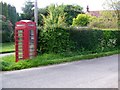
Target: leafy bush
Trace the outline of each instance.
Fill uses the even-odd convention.
[[[9,27],[9,22],[7,21],[0,21],[0,23],[2,26],[1,30],[2,29],[0,32],[1,37],[2,35],[2,41],[0,42],[9,42],[13,40],[13,29],[10,25]]]
[[[72,45],[72,43],[69,38],[69,33],[63,28],[53,28],[55,29],[50,29],[46,31],[44,30],[40,30],[39,35],[40,33],[39,38],[39,44],[38,48],[40,52],[44,53],[47,52],[45,53],[51,52],[58,53],[63,52],[70,51],[70,50],[72,47],[71,43]]]
[[[75,26],[87,26],[90,21],[90,19],[92,16],[85,14],[77,14],[79,15],[75,18],[73,18],[73,22],[72,25]]]
[[[64,10],[64,6],[60,5],[62,6],[54,5],[55,4],[51,5],[48,7],[48,16],[43,15],[41,14],[43,18],[44,22],[44,29],[48,31],[47,29],[54,29],[54,27],[61,27],[66,26],[65,20],[66,21]]]
[[[109,51],[114,50],[118,48],[120,44],[120,31],[116,31],[108,30],[107,31],[103,30],[94,30],[88,29],[88,30],[86,29],[82,30],[84,29],[68,28],[65,29],[61,28],[57,28],[52,31],[50,30],[46,32],[43,31],[45,30],[40,30],[41,32],[40,31],[40,35],[39,39],[40,37],[39,51],[44,52],[42,53],[47,52],[56,52],[54,53],[62,52],[62,53],[66,51],[79,51],[83,52],[86,51],[97,52]]]
[[[94,28],[118,28],[117,21],[118,21],[116,15],[114,11],[101,11],[100,14],[100,16],[92,19],[93,20],[89,23],[89,27]]]
[[[64,27],[66,26],[65,19],[64,7],[63,6],[59,6],[51,5],[52,6],[48,7],[48,11],[49,15],[47,16],[42,15],[44,20],[44,27],[39,30],[39,43],[38,50],[42,53],[48,52],[52,52],[56,53],[69,51],[70,49],[71,43],[69,39],[69,33],[63,28],[60,27]]]
[[[77,5],[63,5],[65,6],[64,11],[66,13],[65,17],[66,15],[66,22],[68,26],[72,25],[73,18],[76,18],[78,14],[80,14],[84,12],[82,11],[83,9],[81,6]]]

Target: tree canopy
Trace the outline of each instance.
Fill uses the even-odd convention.
[[[8,42],[12,40],[13,40],[14,27],[16,22],[17,22],[19,18],[19,14],[16,12],[16,8],[13,6],[4,2],[0,2],[0,10],[2,10],[0,13],[0,24],[2,25],[2,29],[1,27],[2,31],[1,30],[0,35],[2,35],[2,41],[0,41],[1,42]]]
[[[114,10],[116,15],[118,19],[118,23],[117,21],[119,30],[120,28],[120,0],[106,0],[106,5],[110,8]]]
[[[65,13],[66,23],[68,26],[72,25],[72,21],[73,19],[74,18],[79,14],[83,13],[82,9],[83,11],[83,8],[81,6],[77,5],[65,5],[61,4],[63,5],[55,5],[58,7],[55,7],[56,9],[62,7],[63,7],[63,12]],[[41,13],[42,14],[46,16],[48,15],[48,10],[51,5],[49,6],[48,6],[44,8],[40,8],[39,11],[39,16],[38,14],[39,18],[39,23],[38,21],[39,25],[43,25],[43,18],[41,17]]]
[[[34,6],[33,2],[29,1],[26,1],[24,8],[23,6],[22,9],[23,13],[21,13],[21,19],[29,20],[33,20],[34,18],[34,12],[33,8]]]
[[[89,24],[90,20],[90,19],[92,16],[85,14],[77,14],[79,15],[75,18],[73,18],[73,22],[72,25],[75,26],[87,26]]]
[[[0,8],[2,11],[1,13],[0,11],[0,15],[4,15],[8,21],[9,19],[13,25],[13,27],[18,20],[19,18],[19,16],[17,12],[15,7],[11,5],[6,3],[0,2]]]

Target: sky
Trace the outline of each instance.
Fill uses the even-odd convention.
[[[89,8],[90,11],[103,10],[105,9],[103,4],[105,3],[105,0],[37,0],[38,4],[38,8],[43,8],[51,4],[56,4],[61,5],[59,4],[63,4],[67,5],[65,4],[79,5],[84,8],[83,11],[86,11],[86,8],[88,4]],[[0,0],[1,1],[5,2],[14,6],[15,6],[18,13],[22,13],[22,9],[20,8],[24,7],[26,0]],[[32,1],[36,1],[34,0],[29,0]]]

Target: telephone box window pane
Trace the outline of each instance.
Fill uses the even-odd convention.
[[[29,55],[31,59],[34,55],[34,30],[30,30],[30,36],[29,49]]]
[[[18,33],[23,33],[23,30],[18,30]]]
[[[22,42],[18,42],[18,44],[22,45]]]
[[[33,36],[34,34],[34,30],[30,30],[30,36]]]
[[[18,30],[18,36],[23,36],[23,30]]]
[[[34,41],[34,31],[32,30],[30,30],[30,43],[33,43]]]
[[[20,37],[17,39],[21,41],[24,39]]]
[[[23,36],[23,34],[18,34],[18,36]]]

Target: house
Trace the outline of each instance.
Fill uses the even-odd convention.
[[[119,26],[117,24],[118,23],[118,18],[117,15],[116,15],[115,10],[100,10],[100,11],[91,11],[89,10],[89,6],[87,6],[87,8],[86,8],[86,14],[97,17],[98,19],[97,21],[95,20],[95,23],[93,23],[95,25],[98,23],[98,26],[102,27],[102,28],[117,28]],[[94,22],[94,20],[93,21]],[[98,22],[97,22],[98,21]]]
[[[87,8],[86,14],[90,14],[92,16],[100,17],[101,16],[100,11],[91,11],[89,10],[89,6],[87,6],[86,10]]]
[[[86,10],[86,14],[90,14],[89,15],[98,17],[105,16],[106,13],[106,17],[107,16],[109,16],[107,14],[111,14],[112,17],[116,17],[115,10],[105,10],[95,11],[91,11],[89,10],[89,6],[87,6]],[[107,17],[107,18],[108,18],[109,17]]]

